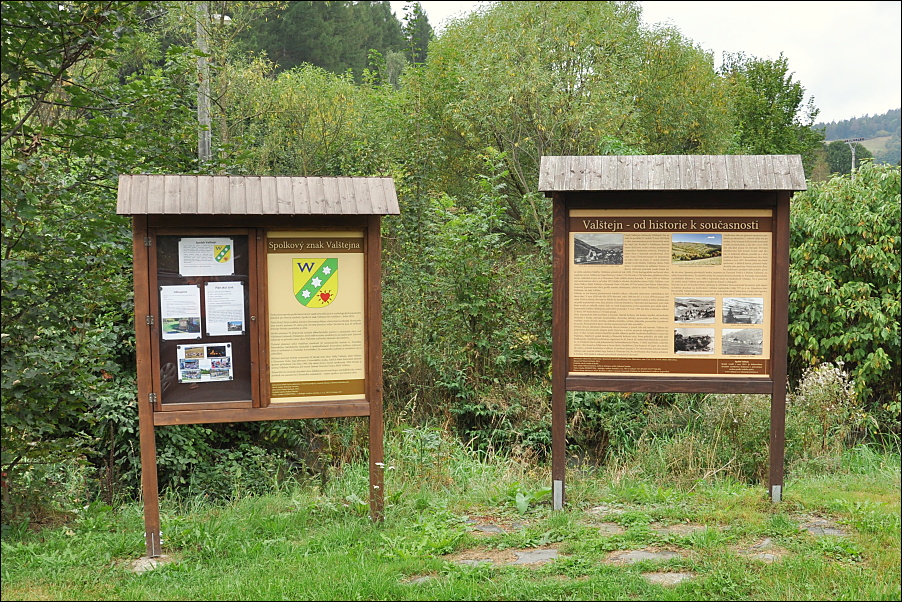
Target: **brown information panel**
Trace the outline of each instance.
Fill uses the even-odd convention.
[[[271,404],[361,399],[365,397],[365,248],[363,231],[268,231],[267,236],[268,318]]]
[[[568,375],[589,375],[770,376],[771,356],[773,217],[770,209],[728,210],[621,210],[572,209],[569,213],[569,324]]]

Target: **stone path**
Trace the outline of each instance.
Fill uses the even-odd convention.
[[[519,565],[536,567],[552,562],[561,557],[556,546],[546,546],[539,548],[513,550],[473,549],[445,557],[450,561],[462,566],[502,566]],[[661,563],[686,557],[688,552],[649,547],[632,550],[618,550],[610,553],[603,563],[624,566],[642,562]],[[737,553],[751,559],[770,564],[778,561],[790,552],[775,544],[771,537],[765,537],[750,545],[733,548]],[[800,523],[800,528],[815,537],[828,536],[844,536],[849,534],[830,520],[816,516],[801,515],[792,518]],[[490,517],[468,520],[473,533],[489,536],[495,536],[519,530],[526,525],[517,523],[500,525],[490,521]],[[650,529],[661,536],[688,536],[708,529],[719,528],[700,524],[672,524],[650,523]],[[643,578],[652,583],[664,586],[673,586],[696,577],[693,571],[662,571],[642,572]],[[591,523],[604,536],[624,535],[628,531],[619,524],[610,520]],[[589,515],[603,519],[615,518],[626,510],[613,506],[601,505],[587,511]],[[407,583],[422,583],[434,577],[426,575],[411,578]]]
[[[559,553],[557,545],[548,545],[534,548],[501,550],[477,548],[446,556],[447,560],[460,566],[514,566],[539,567],[563,557]],[[677,551],[654,546],[649,546],[640,549],[614,550],[602,561],[606,564],[624,566],[642,562],[665,563],[672,560],[686,558],[689,553],[685,550]],[[603,536],[616,536],[625,534],[628,530],[614,520],[626,510],[613,506],[601,505],[587,511],[591,520],[590,524]],[[765,537],[749,545],[733,547],[734,551],[742,556],[768,564],[778,562],[790,552],[779,546],[769,537]],[[815,537],[831,536],[842,537],[849,535],[848,531],[826,518],[814,515],[797,515],[790,517],[799,524],[799,529]],[[471,532],[479,536],[494,537],[517,531],[525,527],[523,523],[498,521],[491,517],[477,517],[468,520]],[[694,578],[696,574],[690,571],[651,570],[641,574],[648,582],[669,587]],[[661,536],[688,536],[701,531],[721,528],[698,524],[672,524],[650,523],[649,528]],[[131,570],[140,574],[175,560],[167,555],[155,558],[143,557],[131,563]],[[438,578],[432,575],[412,575],[403,582],[410,584],[422,584]]]

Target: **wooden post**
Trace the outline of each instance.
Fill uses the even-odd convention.
[[[134,216],[133,221],[133,258],[135,311],[138,406],[142,493],[145,511],[145,540],[147,556],[152,558],[162,555],[155,435],[152,404],[156,396],[151,375],[151,339],[157,325],[147,318],[155,313],[150,310],[148,285],[149,254],[154,250],[148,246],[149,241],[146,216]]]
[[[567,263],[568,247],[567,224],[565,203],[559,194],[555,193],[553,204],[553,252],[552,329],[552,478],[553,509],[562,510],[565,499],[564,485],[566,462],[566,383],[568,352],[567,296],[568,280],[568,268]]]
[[[782,311],[773,311],[773,328],[772,332],[774,353],[772,374],[773,380],[773,390],[771,403],[769,453],[769,482],[768,487],[773,503],[781,502],[784,476],[785,422],[788,368],[787,364],[788,342],[789,265],[790,235],[790,192],[780,190],[777,194],[777,205],[775,213],[773,295],[775,308],[782,307]]]
[[[366,302],[366,323],[368,348],[366,354],[367,378],[367,398],[369,402],[369,450],[370,516],[373,521],[383,521],[384,491],[384,461],[382,389],[382,342],[381,319],[381,217],[369,215],[366,239]]]

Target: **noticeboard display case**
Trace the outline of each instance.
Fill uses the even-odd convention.
[[[132,217],[138,402],[147,551],[149,556],[160,555],[160,530],[154,428],[168,425],[359,416],[369,418],[371,518],[382,518],[382,470],[381,216],[400,213],[391,178],[158,175],[121,175],[116,213]]]

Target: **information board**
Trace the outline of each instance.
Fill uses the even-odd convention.
[[[769,209],[728,210],[622,209],[573,209],[569,211],[568,375],[664,375],[736,377],[771,375],[772,251],[773,214]]]
[[[332,400],[336,401],[358,399],[365,395],[365,246],[363,232],[269,231],[267,237],[267,270],[269,345],[270,402],[274,404]]]

